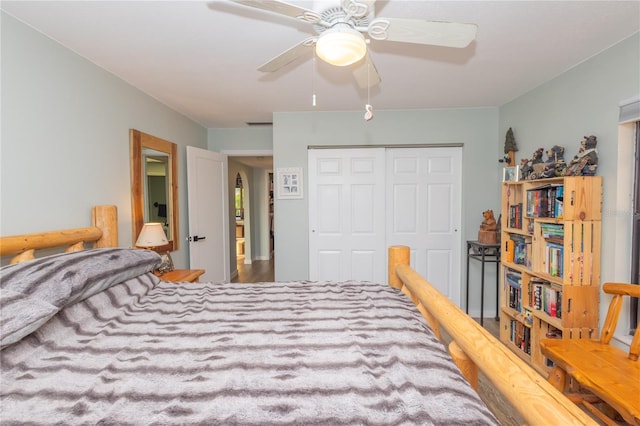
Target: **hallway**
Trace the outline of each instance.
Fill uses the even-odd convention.
[[[244,264],[244,256],[237,261],[238,275],[231,280],[231,282],[238,283],[274,282],[274,258],[267,260],[252,261],[252,264]]]

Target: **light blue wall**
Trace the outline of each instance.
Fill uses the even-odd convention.
[[[9,235],[90,225],[90,207],[99,204],[116,204],[119,216],[119,246],[132,246],[130,165],[129,160],[129,128],[135,128],[178,144],[178,170],[180,237],[187,236],[186,176],[185,145],[207,148],[207,132],[205,128],[162,104],[118,78],[2,12],[1,21],[2,147],[1,154],[1,235]],[[177,267],[187,267],[187,245],[182,242],[178,251],[172,254]]]
[[[630,251],[629,238],[616,238],[617,234],[626,237],[631,235],[630,220],[632,211],[619,209],[618,205],[628,205],[621,197],[628,197],[629,193],[622,193],[617,188],[632,186],[632,173],[619,173],[620,169],[628,170],[626,163],[633,159],[620,153],[628,152],[633,139],[620,137],[618,119],[620,102],[640,96],[640,35],[636,34],[552,80],[500,108],[500,133],[505,135],[507,128],[512,127],[519,149],[515,158],[529,157],[538,146],[546,149],[555,144],[564,146],[566,150],[565,158],[570,159],[577,153],[580,142],[587,135],[596,135],[598,139],[599,166],[597,172],[603,179],[602,258],[601,281],[630,280]],[[601,321],[609,299],[604,295],[601,299]]]
[[[466,240],[475,240],[482,217],[482,211],[488,209],[499,211],[500,202],[496,184],[501,169],[497,161],[501,154],[498,149],[498,108],[376,111],[374,119],[368,123],[363,120],[362,112],[318,112],[274,113],[274,169],[281,167],[303,167],[303,177],[307,177],[307,146],[334,146],[356,145],[365,146],[380,145],[435,144],[463,144],[462,219],[461,246],[466,248]],[[301,200],[275,200],[275,249],[276,281],[307,279],[309,274],[308,255],[308,197]],[[304,179],[304,193],[308,194],[308,180]],[[488,273],[486,279],[495,281],[495,276]],[[460,265],[463,278],[465,258]],[[488,291],[488,297],[495,299]]]
[[[208,129],[208,148],[213,151],[220,152],[227,150],[252,150],[256,151],[263,150],[271,150],[273,146],[273,131],[272,126],[254,126],[256,127]]]

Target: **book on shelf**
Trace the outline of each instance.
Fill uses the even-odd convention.
[[[522,229],[522,207],[523,207],[522,203],[517,203],[509,206],[509,219],[508,226],[511,228]]]
[[[562,291],[561,287],[555,289],[556,295],[556,313],[555,317],[558,318],[562,318]]]
[[[535,222],[534,220],[529,219],[527,225],[527,232],[529,235],[533,235],[534,234]]]
[[[540,223],[542,235],[545,239],[557,239],[561,243],[564,236],[564,228],[563,224],[549,223]]]
[[[520,235],[515,234],[511,234],[508,240],[505,241],[505,261],[530,267],[531,263],[530,256],[532,243],[530,239]]]
[[[510,286],[517,288],[521,288],[521,273],[517,271],[509,269],[506,269],[505,275],[506,281]]]
[[[522,303],[521,274],[520,272],[508,269],[505,269],[505,281],[508,285],[507,292],[508,290],[508,306],[512,309],[522,313]]]
[[[529,261],[530,242],[528,243],[525,237],[520,235],[511,235],[510,238],[514,243],[513,244],[514,255],[513,256],[513,262],[517,264],[524,265],[528,265]]]
[[[527,191],[526,197],[527,203],[527,216],[541,218],[557,218],[562,217],[563,211],[563,201],[564,187],[560,184],[550,184],[528,190]]]
[[[562,312],[562,286],[537,278],[532,278],[529,286],[531,295],[530,297],[532,309],[545,312],[549,316],[557,318],[561,318]]]
[[[554,217],[557,218],[562,218],[563,216],[563,202],[564,190],[564,186],[561,185],[556,188],[555,199],[555,204]]]
[[[530,298],[530,305],[533,309],[538,310],[542,310],[543,290],[544,286],[549,283],[545,281],[535,281],[532,279],[529,286],[531,295]]]
[[[510,339],[512,343],[526,353],[531,355],[531,328],[527,326],[519,321],[511,319],[510,324]]]
[[[549,291],[547,299],[548,302],[545,311],[549,316],[555,317],[557,312],[556,308],[557,306],[557,301],[556,292],[552,291]]]
[[[505,241],[505,250],[506,252],[505,261],[512,263],[514,262],[514,252],[515,244],[514,240],[510,239],[509,239]]]
[[[545,272],[552,276],[559,277],[563,277],[564,253],[564,246],[560,244],[549,241],[547,241],[545,245]]]

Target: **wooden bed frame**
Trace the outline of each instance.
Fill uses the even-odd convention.
[[[449,347],[449,351],[453,359],[472,386],[477,390],[478,370],[480,370],[521,415],[529,425],[597,425],[597,423],[540,375],[512,352],[410,267],[410,248],[406,246],[391,246],[389,250],[389,285],[398,288],[410,297],[435,333],[440,339],[440,325],[444,328],[453,340]]]
[[[453,340],[449,348],[452,357],[472,386],[477,389],[478,371],[482,372],[522,416],[529,425],[561,424],[566,425],[596,425],[597,423],[495,338],[436,289],[409,266],[410,248],[406,246],[391,246],[389,250],[389,285],[398,288],[410,297],[435,333],[440,339],[440,325],[444,328]],[[67,251],[83,250],[86,244],[93,243],[93,247],[118,247],[116,206],[97,206],[92,209],[92,226],[88,227],[5,237],[0,237],[0,256],[15,255],[11,263],[34,259],[34,250],[68,246]]]
[[[93,243],[93,248],[118,247],[117,207],[113,205],[104,206],[93,206],[92,211],[92,227],[87,227],[12,236],[0,237],[0,256],[15,255],[9,263],[13,264],[35,258],[35,250],[60,247],[66,247],[66,253],[85,249],[85,244]]]

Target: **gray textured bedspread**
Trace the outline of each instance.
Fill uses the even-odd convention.
[[[2,380],[0,391],[1,425],[24,423],[43,424],[319,424],[328,425],[359,424],[388,425],[394,424],[447,425],[497,424],[496,420],[463,378],[410,301],[398,291],[382,284],[305,282],[246,284],[177,284],[162,282],[149,273],[113,286],[63,309],[35,332],[1,350]]]

